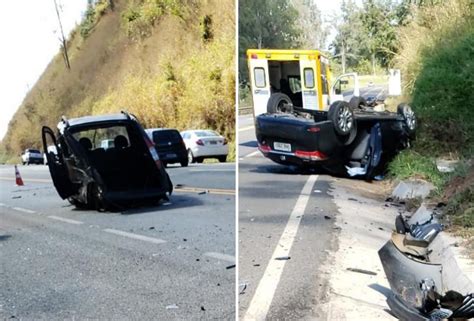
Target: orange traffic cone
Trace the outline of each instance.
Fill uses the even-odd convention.
[[[24,184],[18,169],[16,165],[14,166],[15,168],[16,184],[18,186],[24,186]]]

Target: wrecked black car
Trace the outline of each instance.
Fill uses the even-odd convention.
[[[155,149],[154,145],[136,118],[128,113],[122,112],[117,114],[84,117],[71,119],[62,118],[58,125],[58,132],[57,137],[49,127],[43,126],[42,131],[43,148],[46,152],[49,170],[55,187],[60,197],[67,200],[77,207],[101,210],[113,210],[140,204],[146,201],[158,201],[167,198],[172,192],[172,183]]]

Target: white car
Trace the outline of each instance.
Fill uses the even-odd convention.
[[[205,158],[217,158],[221,162],[225,162],[228,154],[228,146],[225,138],[214,131],[210,130],[190,130],[181,132],[181,135],[185,143],[188,155],[189,163],[197,162],[202,163]]]
[[[27,149],[21,154],[22,164],[24,165],[35,164],[44,164],[44,159],[43,155],[39,150],[33,149]]]

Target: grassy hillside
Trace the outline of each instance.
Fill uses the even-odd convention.
[[[471,0],[446,0],[413,9],[411,22],[399,30],[401,48],[396,60],[404,79],[405,93],[411,100],[412,106],[417,115],[419,123],[417,139],[412,148],[401,153],[390,165],[391,173],[398,178],[418,177],[431,181],[437,186],[437,201],[447,202],[447,213],[450,221],[467,229],[469,235],[474,235],[474,199],[473,188],[474,166],[472,162],[474,151],[474,8]],[[442,174],[437,169],[435,163],[437,157],[460,159],[460,165],[453,174]]]
[[[69,43],[71,69],[67,71],[60,52],[51,62],[36,84],[28,94],[10,123],[8,131],[2,143],[3,152],[11,157],[27,147],[40,147],[40,129],[44,124],[54,128],[62,115],[73,117],[91,114],[108,113],[127,110],[135,114],[146,127],[175,127],[181,130],[200,127],[215,129],[225,135],[229,141],[234,142],[235,106],[235,37],[234,0],[147,0],[113,1],[114,7],[110,8],[109,1],[103,0],[88,11],[82,24],[71,33]]]

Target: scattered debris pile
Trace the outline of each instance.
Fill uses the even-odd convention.
[[[472,282],[466,277],[458,277],[462,272],[458,267],[454,268],[445,252],[447,247],[439,244],[436,239],[443,230],[444,226],[439,221],[439,215],[422,204],[412,216],[408,216],[400,214],[395,218],[395,228],[390,239],[378,252],[391,289],[392,293],[386,300],[393,314],[401,320],[419,320],[468,319],[474,317],[474,290]]]

